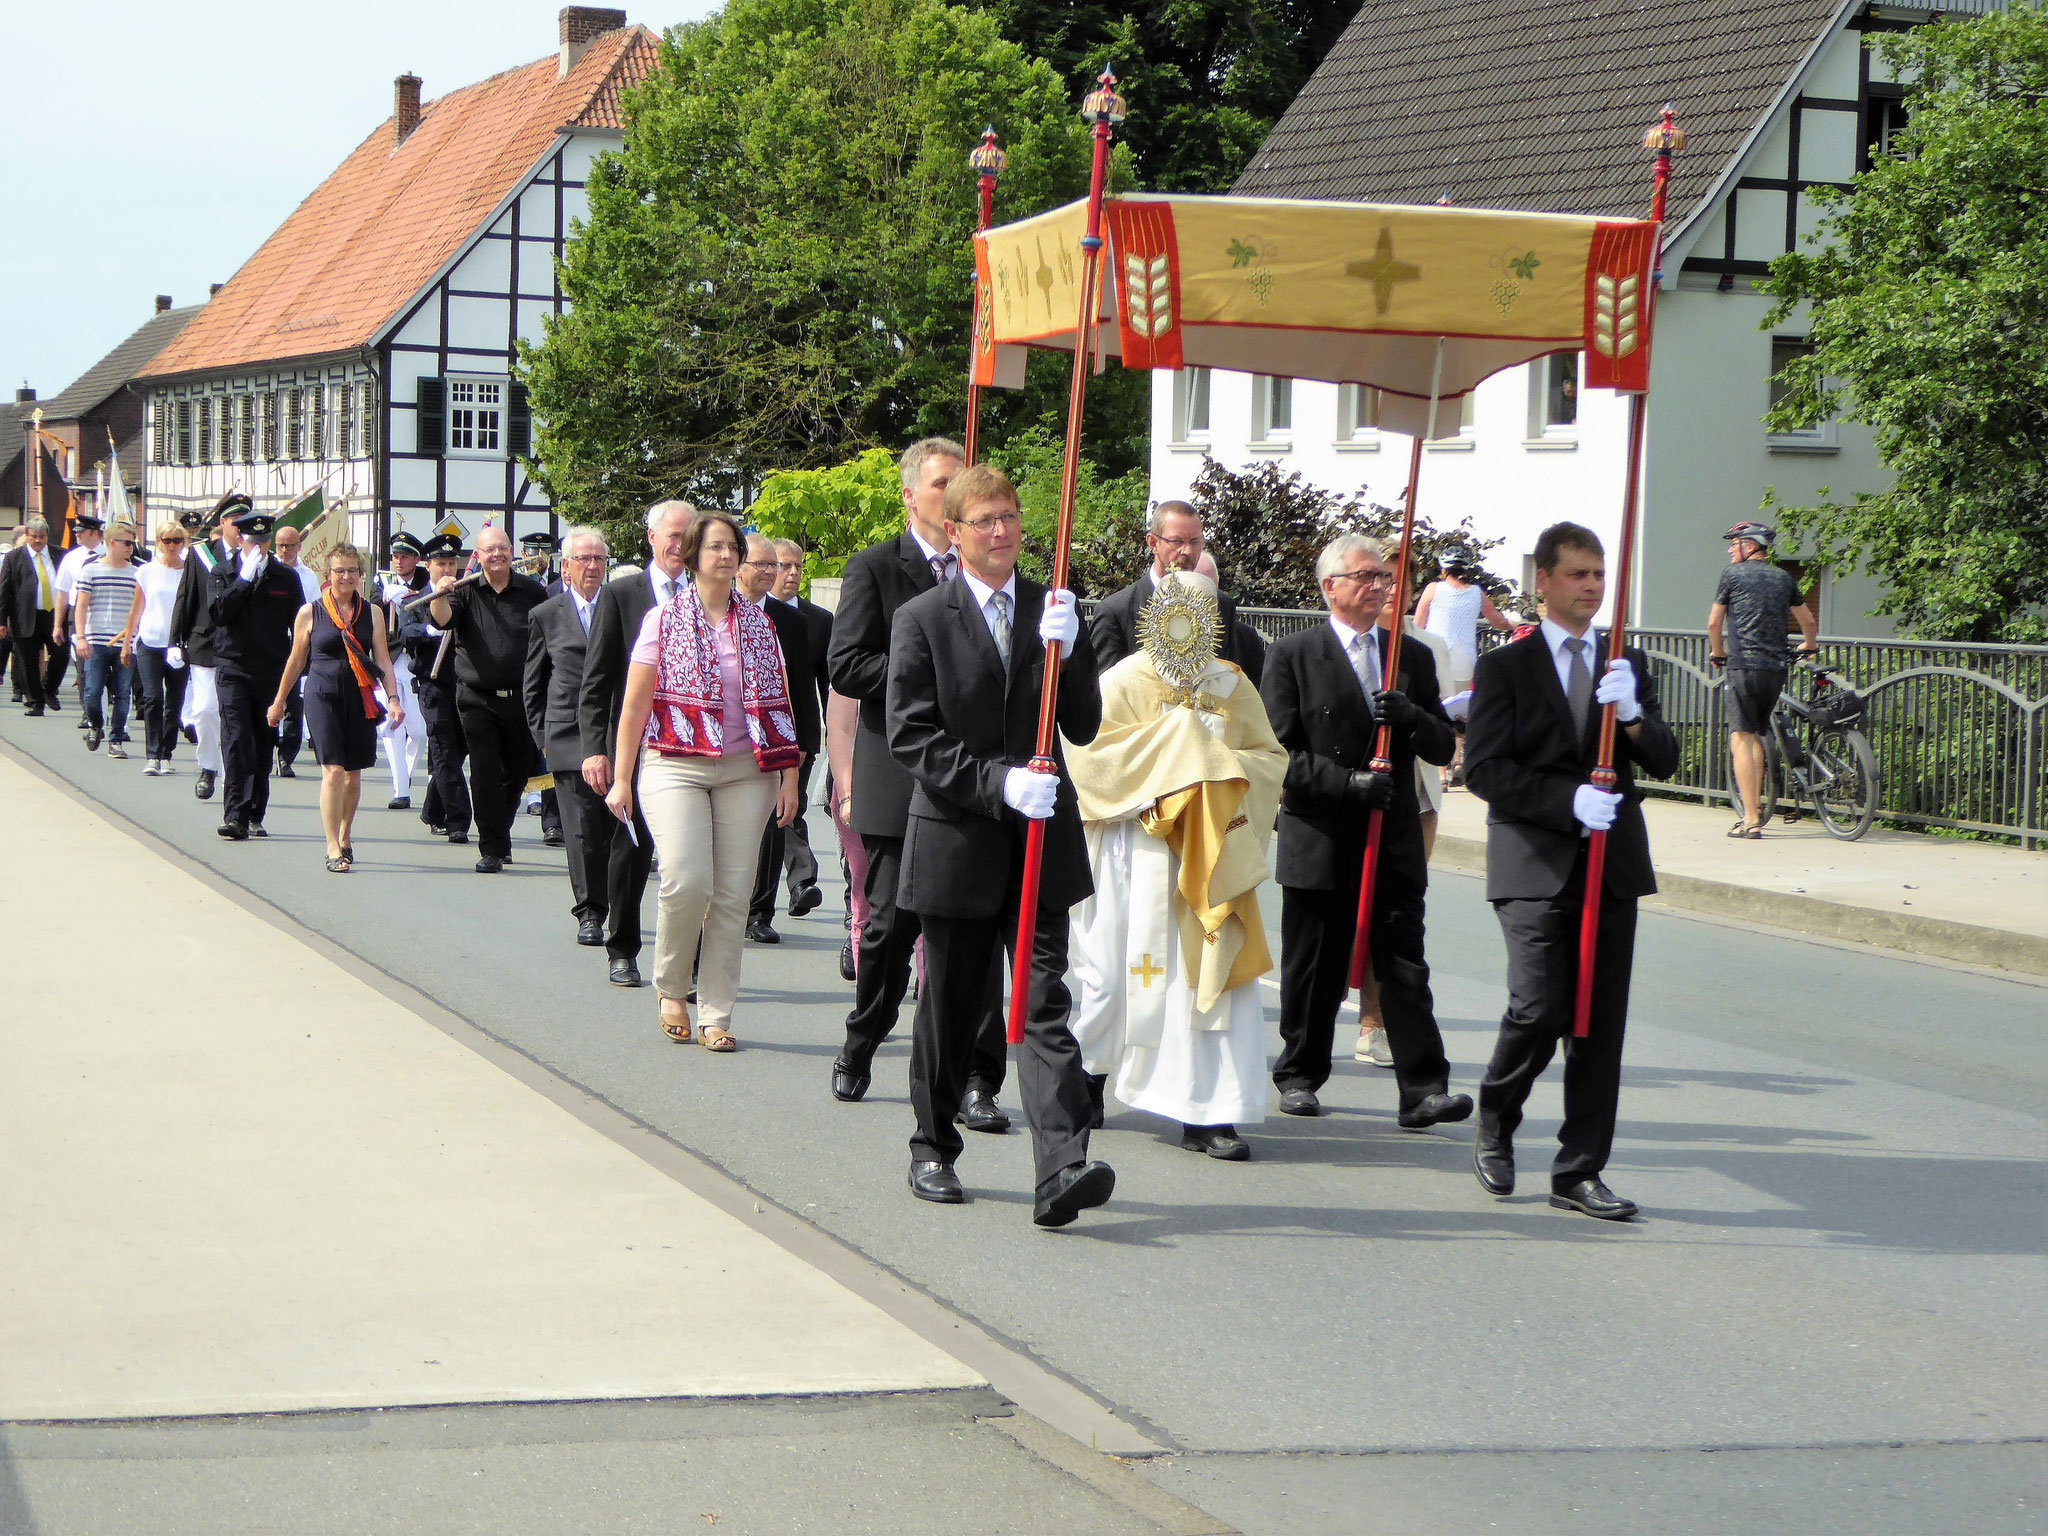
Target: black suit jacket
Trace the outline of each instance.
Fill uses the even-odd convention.
[[[1104,673],[1138,649],[1138,617],[1156,589],[1152,572],[1149,567],[1136,581],[1101,601],[1088,621],[1088,630],[1095,649],[1098,673]],[[1238,664],[1257,688],[1261,683],[1266,650],[1263,640],[1253,634],[1254,646],[1248,646],[1245,637],[1251,631],[1236,619],[1236,605],[1231,598],[1218,592],[1223,635],[1219,658]]]
[[[0,562],[0,621],[8,624],[10,640],[27,640],[34,635],[37,626],[39,585],[30,551],[25,546],[8,551]],[[45,552],[50,564],[50,575],[53,600],[55,595],[55,575],[59,557],[54,550]]]
[[[829,655],[834,619],[832,611],[799,596],[791,606],[803,619],[810,653],[821,715],[827,702],[830,689]]]
[[[908,807],[898,903],[908,911],[967,918],[997,916],[1021,875],[1025,820],[1005,804],[1001,794],[1007,771],[1033,759],[1045,660],[1038,629],[1046,588],[1017,577],[1010,664],[1007,671],[964,576],[956,579],[903,605],[894,620],[886,689],[889,749],[913,785]],[[1063,909],[1089,896],[1093,889],[1075,793],[1062,770],[1055,809],[1044,836],[1039,904]],[[1061,663],[1057,718],[1060,733],[1080,745],[1093,741],[1100,724],[1101,702],[1093,650],[1080,642]],[[1058,735],[1053,754],[1065,769]]]
[[[771,599],[761,606],[775,628],[783,657],[786,680],[790,696],[797,743],[806,757],[814,757],[820,749],[822,726],[821,692],[818,683],[809,629],[802,615],[793,606]]]
[[[599,594],[588,640],[577,706],[578,731],[583,757],[613,757],[631,651],[645,617],[655,604],[649,570],[618,576],[603,587]]]
[[[267,682],[281,677],[291,650],[294,622],[300,609],[306,605],[305,591],[296,569],[268,554],[254,582],[241,579],[239,556],[223,561],[211,574],[212,646],[216,667]]]
[[[1600,708],[1591,708],[1584,732],[1572,731],[1570,707],[1541,629],[1479,658],[1474,675],[1472,708],[1466,732],[1465,771],[1470,790],[1488,804],[1487,896],[1489,900],[1553,898],[1570,878],[1584,840],[1571,808],[1576,789],[1589,782],[1597,754]],[[1656,687],[1644,654],[1631,646],[1624,653],[1634,668],[1643,715],[1639,740],[1617,724],[1614,755],[1623,801],[1607,839],[1603,886],[1608,896],[1633,899],[1657,890],[1634,770],[1662,779],[1676,770],[1679,754],[1676,738],[1661,716]],[[1605,645],[1595,631],[1587,633],[1595,641],[1597,678]]]
[[[528,723],[550,773],[578,773],[584,757],[578,711],[588,640],[570,594],[562,591],[535,607],[529,616],[529,637],[523,681],[523,702]]]
[[[211,575],[199,552],[202,546],[215,562],[214,570],[229,562],[231,556],[217,537],[202,545],[188,545],[179,589],[174,598],[170,633],[171,643],[184,649],[189,664],[205,667],[214,666]]]
[[[851,825],[856,832],[872,836],[904,837],[912,792],[911,776],[891,753],[886,704],[893,622],[899,610],[912,599],[935,588],[935,576],[914,535],[907,528],[901,535],[869,547],[850,558],[843,572],[840,600],[831,628],[828,680],[835,691],[860,701],[859,719],[854,744]]]
[[[1277,739],[1290,752],[1277,827],[1276,878],[1281,885],[1314,890],[1334,890],[1357,880],[1369,827],[1369,812],[1347,801],[1349,774],[1370,767],[1379,728],[1346,653],[1329,622],[1276,640],[1269,654],[1261,693]],[[1415,783],[1416,758],[1441,766],[1451,761],[1456,735],[1441,705],[1433,658],[1426,647],[1410,639],[1400,649],[1398,688],[1423,714],[1412,732],[1395,731],[1392,743],[1394,801],[1383,817],[1376,887],[1420,892],[1427,882]],[[1389,632],[1378,628],[1373,639],[1384,662]]]

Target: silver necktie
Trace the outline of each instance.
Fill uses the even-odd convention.
[[[1380,665],[1376,646],[1369,632],[1361,632],[1354,637],[1352,652],[1354,669],[1369,702],[1382,686]]]
[[[1009,665],[1011,654],[1012,628],[1010,618],[1010,597],[1006,592],[993,593],[989,601],[993,610],[990,628],[1005,668]]]
[[[1570,656],[1566,693],[1576,730],[1583,736],[1592,703],[1594,687],[1584,654],[1589,644],[1582,639],[1568,637],[1563,644]]]

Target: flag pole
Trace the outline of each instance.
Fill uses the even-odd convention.
[[[1083,102],[1082,117],[1092,124],[1093,152],[1085,234],[1081,242],[1080,289],[1051,584],[1054,591],[1066,587],[1085,393],[1099,317],[1103,208],[1112,130],[1125,119],[1125,101],[1115,90],[1116,77],[1107,67]],[[1015,1045],[1023,1040],[1045,826],[1044,820],[1030,820],[1027,831],[1007,1030],[1008,1041]],[[1061,649],[1056,643],[1045,646],[1043,683],[1032,771],[1049,774],[1058,772],[1052,755]]]
[[[1633,562],[1645,433],[1648,378],[1646,372],[1643,391],[1630,395],[1626,480],[1607,648],[1608,665],[1623,658]],[[1572,1030],[1577,1039],[1588,1035],[1595,975],[1607,832],[1592,831],[1588,840]],[[1648,336],[1661,280],[1661,232],[1674,151],[1685,148],[1684,132],[1676,125],[1672,106],[1664,107],[1659,123],[1646,133],[1642,146],[1653,153],[1652,238],[1652,279],[1646,299],[1645,332]],[[1615,706],[1610,703],[1601,707],[1598,749],[1590,783],[1596,788],[1611,793],[1619,781],[1614,766]]]
[[[977,231],[986,231],[992,222],[992,199],[997,179],[1006,166],[1006,155],[998,146],[994,127],[986,126],[981,143],[968,155],[968,165],[976,172],[979,199]],[[978,274],[973,279],[972,329],[970,333],[970,362],[963,447],[968,466],[978,462],[978,425],[981,387],[973,360],[973,348],[985,318],[983,311],[984,298]]]

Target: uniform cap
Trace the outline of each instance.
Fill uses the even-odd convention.
[[[251,509],[242,512],[231,519],[235,527],[246,537],[267,538],[273,531],[278,520],[274,514]]]
[[[388,544],[388,552],[394,555],[400,552],[409,552],[415,555],[423,554],[423,547],[419,540],[409,533],[402,530],[392,536]]]
[[[551,534],[544,532],[536,532],[523,536],[519,541],[522,548],[532,551],[554,553],[560,548],[559,541]]]
[[[448,557],[460,557],[463,553],[460,538],[452,534],[437,534],[425,542],[421,549],[423,557],[429,559]]]
[[[105,526],[104,521],[98,517],[87,513],[80,513],[73,517],[74,528],[86,530],[102,530]]]

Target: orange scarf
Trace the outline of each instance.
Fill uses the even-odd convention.
[[[322,589],[321,603],[331,621],[343,638],[346,655],[362,696],[366,718],[375,721],[381,714],[375,697],[374,686],[365,655],[350,626],[343,623],[336,608],[331,585]],[[365,610],[363,601],[359,595],[355,614],[359,615]]]

